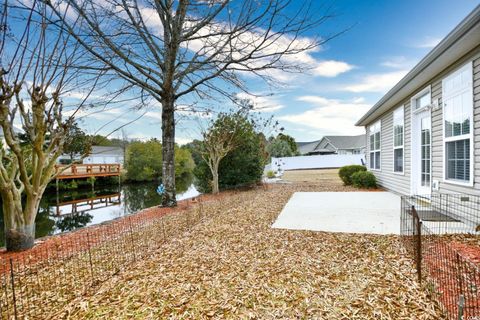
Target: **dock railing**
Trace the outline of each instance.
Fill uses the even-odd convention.
[[[70,179],[77,178],[96,177],[115,176],[119,176],[121,173],[121,164],[74,164],[70,165],[56,165],[56,179]]]

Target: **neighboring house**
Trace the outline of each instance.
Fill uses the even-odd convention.
[[[320,141],[321,140],[315,140],[317,141],[307,142],[297,142],[297,149],[300,155],[307,155],[311,154],[316,147]]]
[[[366,135],[358,135],[356,136],[325,136],[321,139],[316,141],[310,142],[298,142],[298,148],[300,155],[315,155],[338,154],[364,154],[366,149]]]
[[[376,176],[380,185],[390,190],[403,194],[429,195],[433,192],[480,194],[480,5],[471,13],[357,122],[357,126],[365,126],[367,134],[367,163],[369,168]]]
[[[124,150],[120,147],[98,146],[92,146],[91,152],[88,156],[83,159],[83,164],[112,164],[117,163],[124,164]]]
[[[118,163],[124,165],[124,152],[121,147],[99,146],[92,146],[91,151],[88,156],[83,159],[82,164],[116,164]],[[57,161],[62,164],[70,164],[70,155],[62,154]],[[76,155],[73,160],[80,160],[80,155]]]

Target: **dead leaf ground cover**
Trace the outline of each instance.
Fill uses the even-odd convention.
[[[61,316],[73,319],[103,318],[114,319],[206,319],[211,318],[250,319],[443,319],[440,311],[416,282],[412,262],[405,256],[397,237],[393,236],[359,235],[270,229],[272,223],[294,191],[352,191],[338,183],[311,182],[272,186],[266,190],[247,191],[231,196],[239,198],[229,202],[215,214],[167,242],[152,254],[103,283],[93,295],[76,299],[63,309]]]

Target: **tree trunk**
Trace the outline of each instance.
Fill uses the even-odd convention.
[[[176,206],[175,165],[175,130],[174,107],[174,101],[173,97],[162,99],[162,174],[162,180],[165,190],[162,201],[162,206],[172,207]]]
[[[16,252],[26,250],[31,248],[34,246],[35,234],[35,223],[29,225],[17,226],[14,228],[9,228],[5,230],[5,238],[6,250],[10,252]]]
[[[25,220],[19,218],[24,216],[22,212],[14,212],[17,210],[15,202],[11,197],[2,197],[3,209],[5,220],[5,242],[7,251],[21,251],[29,249],[34,246],[35,234],[35,225],[33,221]]]
[[[219,181],[218,168],[219,168],[218,164],[215,163],[212,168],[212,193],[214,194],[218,194],[219,192]]]

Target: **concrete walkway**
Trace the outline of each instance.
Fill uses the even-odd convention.
[[[298,192],[293,195],[285,206],[272,227],[282,229],[305,230],[333,232],[379,234],[400,234],[400,197],[388,192]]]

